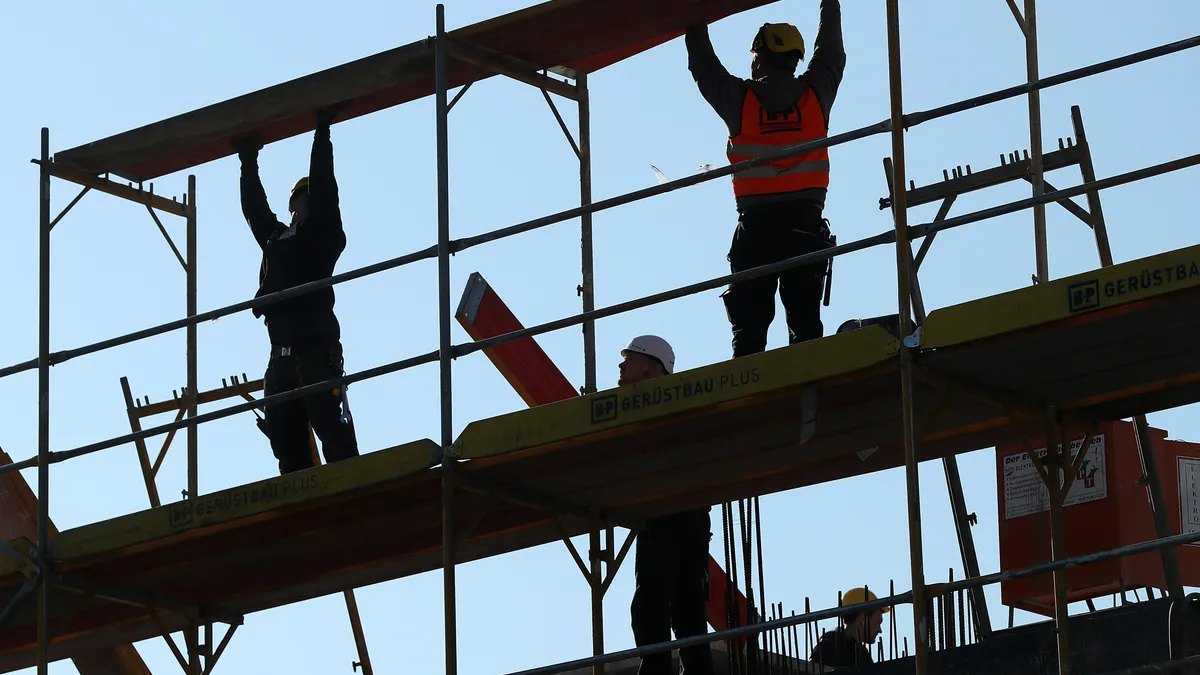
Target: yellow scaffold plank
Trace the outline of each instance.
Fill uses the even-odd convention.
[[[54,557],[60,561],[111,552],[199,529],[240,520],[295,506],[326,499],[412,475],[429,468],[437,457],[439,445],[427,439],[369,453],[348,460],[272,478],[212,493],[193,500],[185,500],[62,532],[55,544]]]
[[[454,444],[455,457],[478,459],[549,444],[613,429],[667,418],[849,374],[877,365],[895,357],[899,344],[896,338],[878,326],[863,329],[657,378],[653,380],[470,423]]]
[[[920,348],[936,349],[994,337],[1098,311],[1200,286],[1200,244],[1080,274],[1050,282],[940,309],[931,313],[921,331]]]

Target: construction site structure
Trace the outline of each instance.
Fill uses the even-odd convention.
[[[38,357],[0,370],[0,377],[37,369],[39,406],[37,455],[0,466],[0,503],[21,522],[5,524],[0,552],[0,673],[70,658],[83,675],[147,672],[130,643],[162,635],[188,675],[210,674],[246,614],[339,592],[345,593],[363,671],[371,671],[352,590],[359,587],[440,568],[444,578],[446,674],[457,674],[456,565],[562,539],[592,588],[593,656],[520,673],[631,672],[641,655],[712,641],[720,672],[799,672],[810,667],[795,628],[864,609],[912,605],[914,649],[863,672],[1157,673],[1200,664],[1200,618],[1194,596],[1185,596],[1177,547],[1200,542],[1200,528],[1170,521],[1149,413],[1200,401],[1200,244],[1115,265],[1100,202],[1099,191],[1200,164],[1200,153],[1103,179],[1096,178],[1079,108],[1072,108],[1073,140],[1043,154],[1040,90],[1200,46],[1196,37],[1044,78],[1038,74],[1035,0],[1008,1],[1027,40],[1027,83],[920,112],[903,112],[898,0],[887,0],[891,116],[885,121],[599,202],[592,198],[588,74],[679,37],[687,26],[711,23],[774,0],[616,0],[552,0],[478,24],[447,32],[440,4],[433,37],[52,155],[46,128],[41,139]],[[438,228],[436,244],[418,251],[267,296],[200,313],[196,303],[196,180],[189,175],[183,199],[155,195],[151,180],[234,154],[230,140],[254,131],[268,144],[314,130],[314,110],[349,100],[340,122],[431,95],[436,102]],[[709,605],[710,634],[610,653],[604,651],[602,599],[646,518],[758,498],[762,495],[900,466],[905,467],[912,587],[850,608],[838,606],[785,616],[780,606],[755,607],[748,567],[743,595],[731,564],[709,563],[722,585]],[[884,163],[894,228],[873,237],[603,308],[594,307],[591,214],[800,154],[887,133],[893,150]],[[849,324],[833,335],[620,388],[597,391],[595,320],[876,246],[896,247],[897,314]],[[197,371],[197,324],[415,262],[437,259],[440,317],[437,350],[258,400],[261,383],[242,377],[202,392]],[[196,425],[436,361],[440,370],[441,433],[329,465],[207,494],[199,491]],[[50,230],[91,189],[144,205],[168,240],[159,212],[187,220],[185,251],[171,247],[187,274],[187,317],[82,347],[50,351]],[[469,237],[451,238],[449,213],[448,114],[473,83],[497,73],[541,89],[579,159],[580,207]],[[177,329],[187,331],[187,386],[169,403],[141,402],[122,379],[131,433],[63,451],[49,447],[50,367]],[[455,312],[449,274],[452,253],[577,218],[581,223],[581,313],[526,329],[480,276],[473,276]],[[980,571],[955,456],[983,448],[1020,446],[1046,492],[1048,559],[990,574]],[[1038,271],[1032,286],[926,313],[917,273],[938,232],[1033,208]],[[1063,509],[1098,433],[1126,417],[1132,424],[1153,538],[1068,555]],[[956,170],[942,182],[920,188],[906,178],[904,130],[918,124],[1021,95],[1030,101],[1030,150],[986,171]],[[132,443],[136,446],[151,509],[56,533],[49,520],[49,475],[55,463]],[[1070,617],[1068,569],[1149,553],[1157,557],[1164,598]],[[944,465],[966,577],[944,583],[925,582],[917,463],[929,459]],[[453,435],[452,361],[482,350],[531,408],[471,423]],[[1100,267],[1072,277],[1051,280],[1046,249],[1045,206],[1060,203],[1094,231]],[[983,586],[1050,577],[1049,622],[997,631],[991,627]],[[585,382],[578,396],[536,344],[535,336],[577,325],[583,328]],[[1033,197],[952,218],[948,214],[957,195],[1016,180],[1030,181]],[[154,478],[179,430],[187,430],[186,498],[163,505]],[[61,213],[52,217],[50,191],[53,177],[83,186]],[[1078,166],[1082,184],[1055,190],[1043,173]],[[943,203],[934,221],[910,226],[908,208],[935,201]],[[572,136],[550,94],[578,104],[578,133]],[[1167,627],[1166,641],[1117,639],[1152,626]],[[37,467],[37,500],[17,471]],[[232,398],[245,401],[201,414],[198,406]],[[452,320],[469,332],[472,342],[452,343]],[[175,420],[142,429],[142,419],[172,412]],[[586,557],[570,541],[583,534],[590,540]],[[146,440],[167,437],[153,461]],[[214,547],[225,552],[218,560],[197,555]],[[353,559],[316,553],[352,549]],[[618,548],[614,528],[630,530]],[[215,624],[229,626],[216,645]],[[182,649],[168,636],[183,630]]]

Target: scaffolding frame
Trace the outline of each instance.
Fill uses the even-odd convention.
[[[1097,191],[1200,164],[1200,153],[1097,181],[1089,159],[1080,163],[1085,183],[1071,189],[1045,191],[1039,90],[1199,46],[1199,36],[1046,78],[1038,78],[1035,0],[1025,0],[1025,16],[1008,0],[1027,41],[1027,83],[922,112],[903,113],[898,2],[887,0],[891,118],[877,124],[782,149],[776,153],[598,202],[591,197],[589,98],[586,73],[562,69],[540,69],[507,55],[447,37],[443,4],[436,7],[436,34],[426,41],[434,53],[438,182],[438,238],[435,246],[318,281],[201,314],[196,309],[196,183],[191,174],[183,203],[101,177],[89,175],[51,161],[48,129],[42,128],[39,191],[39,357],[0,370],[0,376],[38,369],[38,445],[36,457],[0,468],[0,473],[38,467],[38,544],[32,552],[38,611],[38,673],[47,673],[47,607],[49,586],[92,586],[93,592],[186,615],[187,660],[173,647],[189,674],[209,673],[242,617],[186,601],[144,597],[54,573],[48,540],[49,470],[53,463],[132,442],[137,444],[145,478],[153,480],[144,439],[188,429],[188,500],[198,497],[198,424],[435,361],[439,364],[442,461],[443,572],[447,674],[457,674],[455,545],[461,535],[455,527],[456,493],[471,489],[456,473],[452,445],[452,359],[501,344],[580,324],[584,328],[585,394],[596,391],[594,324],[598,319],[881,245],[896,244],[900,335],[910,337],[923,315],[915,273],[936,232],[1033,207],[1039,283],[1049,279],[1045,242],[1045,205],[1086,194],[1103,266],[1112,265]],[[952,218],[941,212],[935,221],[910,227],[907,214],[911,189],[891,195],[894,230],[817,252],[599,309],[595,308],[591,219],[594,213],[804,153],[883,133],[891,134],[890,185],[905,185],[904,131],[913,125],[1021,95],[1030,97],[1031,153],[1029,175],[1033,197]],[[196,361],[197,323],[269,304],[413,262],[437,258],[440,302],[438,350],[315,384],[200,415]],[[467,238],[451,240],[449,215],[448,114],[470,86],[470,82],[449,101],[447,62],[451,57],[540,88],[580,160],[580,207]],[[62,352],[50,352],[50,232],[54,225],[92,188],[145,206],[187,272],[187,318]],[[575,218],[581,220],[582,313],[492,338],[456,345],[451,341],[450,255],[468,248]],[[176,421],[142,430],[132,411],[127,383],[123,382],[132,433],[64,451],[49,450],[50,367],[70,359],[182,328],[187,331],[187,382]],[[913,604],[916,673],[928,673],[928,636],[924,630],[929,595],[979,588],[1003,580],[1053,572],[1061,673],[1068,673],[1064,572],[1067,567],[1160,549],[1174,598],[1180,598],[1177,563],[1172,571],[1173,547],[1200,540],[1200,534],[1169,536],[1144,416],[1135,418],[1158,540],[1068,559],[1061,552],[1061,501],[1070,487],[1072,459],[1059,450],[1037,466],[1051,493],[1052,562],[1025,569],[980,576],[977,568],[961,581],[926,586],[924,578],[913,395],[914,379],[929,376],[913,364],[918,342],[909,337],[901,342],[900,361],[912,590],[855,607],[853,611],[909,603]],[[603,665],[623,658],[745,636],[846,613],[845,607],[823,610],[612,654],[603,653],[600,578],[600,533],[607,528],[611,563],[612,517],[594,510],[590,535],[593,590],[593,658],[524,672],[549,673],[590,666],[603,673]],[[54,176],[85,188],[57,217],[51,219],[50,184]],[[187,219],[187,256],[181,256],[156,214],[157,210]],[[579,103],[579,141],[575,142],[548,94],[551,92]],[[1048,448],[1054,448],[1073,423],[1051,407],[1038,413],[1046,420]],[[201,618],[211,641],[212,618],[231,626],[215,655],[199,643]],[[910,241],[924,237],[921,255],[913,256]],[[949,465],[946,479],[959,517]],[[550,71],[575,81],[575,85],[549,76]],[[1084,146],[1081,121],[1076,135]],[[147,483],[152,502],[158,497]]]

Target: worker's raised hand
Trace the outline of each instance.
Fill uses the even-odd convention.
[[[240,159],[244,161],[256,159],[259,152],[263,146],[262,138],[256,133],[251,133],[235,137],[231,141],[231,145],[236,151]]]
[[[326,107],[318,109],[315,114],[319,125],[326,126],[331,125],[335,120],[338,115],[352,104],[353,99],[347,99]]]

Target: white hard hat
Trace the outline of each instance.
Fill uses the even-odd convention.
[[[644,335],[633,338],[621,353],[623,357],[628,352],[640,353],[651,357],[659,361],[668,375],[674,372],[675,356],[671,347],[663,338],[652,335]]]

